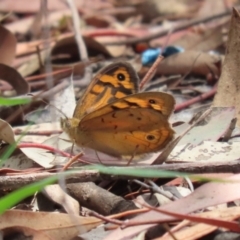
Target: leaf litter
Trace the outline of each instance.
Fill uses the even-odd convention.
[[[64,178],[60,176],[58,184],[48,186],[41,192],[20,202],[15,206],[23,210],[7,209],[0,217],[0,225],[3,236],[11,234],[30,235],[37,239],[71,239],[81,234],[86,239],[145,239],[146,235],[153,239],[198,239],[205,236],[227,234],[239,234],[240,230],[237,223],[239,216],[239,208],[236,201],[240,199],[238,191],[239,177],[239,89],[238,84],[239,68],[238,59],[240,30],[239,0],[217,1],[199,1],[188,0],[165,2],[167,1],[106,1],[94,0],[94,3],[84,5],[76,0],[74,8],[78,10],[81,27],[80,33],[88,56],[79,57],[78,48],[80,43],[74,39],[78,33],[73,29],[76,19],[72,9],[58,0],[52,0],[48,6],[22,1],[20,5],[12,1],[1,1],[1,13],[12,12],[2,19],[0,47],[0,97],[4,98],[4,102],[0,100],[0,141],[1,165],[0,178],[10,181],[15,181],[21,187],[21,178],[29,176],[29,182],[40,173],[59,173],[72,156],[78,155],[81,150],[70,142],[66,134],[62,133],[58,120],[65,116],[71,117],[75,107],[75,100],[80,98],[91,79],[98,70],[116,60],[130,61],[142,79],[153,63],[141,62],[143,52],[154,49],[164,53],[164,58],[156,68],[153,79],[145,85],[151,91],[164,91],[172,94],[176,101],[175,112],[170,121],[178,138],[161,153],[149,154],[129,164],[135,167],[162,167],[190,173],[201,166],[207,167],[207,172],[221,181],[206,183],[186,178],[177,181],[178,177],[168,180],[161,178],[146,183],[143,179],[136,179],[119,177],[114,179],[111,175],[96,182],[93,174],[92,182],[82,183],[65,183]],[[69,168],[81,171],[82,163],[126,166],[126,162],[101,153],[86,149],[80,160]],[[39,203],[42,192],[53,204],[53,208],[47,212],[41,208]],[[9,100],[16,99],[27,98],[32,102],[25,105],[12,106]],[[168,227],[153,235],[152,226],[169,223]],[[2,159],[9,148],[16,143],[17,147],[7,159]],[[212,112],[199,122],[199,117],[210,107]],[[171,190],[163,190],[171,180],[176,182]],[[11,187],[1,191],[1,197],[14,191]],[[23,204],[31,206],[36,205],[39,212],[35,212],[32,207],[24,211]],[[142,209],[146,208],[147,213],[134,213],[137,208]],[[166,48],[171,49],[182,48],[180,52],[168,52]],[[49,22],[44,21],[44,14],[48,14]],[[231,174],[231,177],[223,177],[222,172]],[[110,223],[114,226],[115,230],[108,230]],[[199,177],[208,176],[202,171]],[[94,75],[86,74],[88,68]],[[237,122],[235,127],[232,121],[235,117]],[[91,176],[89,171],[85,170],[86,175]],[[118,215],[107,217],[113,213]],[[222,229],[229,230],[226,234]]]

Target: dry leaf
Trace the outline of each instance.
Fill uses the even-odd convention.
[[[220,61],[221,61],[220,57],[219,57],[215,55],[211,55],[207,53],[195,51],[186,51],[184,52],[172,55],[164,59],[158,67],[157,70],[157,74],[162,75],[175,75],[180,74],[184,75],[187,74],[191,74],[200,75],[206,77],[209,73],[214,75],[216,77],[220,75],[220,71],[218,66]]]
[[[240,187],[240,173],[230,177],[222,178],[225,182],[211,182],[203,185],[197,189],[191,194],[186,197],[182,198],[178,200],[165,205],[161,208],[164,210],[178,213],[183,214],[188,214],[205,208],[211,206],[217,205],[223,203],[230,202],[240,198],[240,192],[235,190]],[[145,224],[121,229],[119,228],[107,236],[104,240],[111,240],[113,239],[118,240],[122,240],[127,238],[131,238],[140,232],[150,228],[156,224]],[[163,222],[176,219],[177,218],[167,215],[152,210],[142,214],[129,220],[128,223],[139,221],[138,222],[154,221]]]
[[[204,162],[202,161],[213,162],[227,162],[239,159],[239,156],[240,142],[227,143],[225,142],[215,142],[205,141],[196,146],[188,146],[186,143],[186,146],[176,146],[170,155],[167,162],[170,163],[171,161],[178,162],[190,162],[201,161],[202,164]]]
[[[78,214],[80,211],[79,203],[65,192],[63,190],[60,186],[61,185],[53,184],[55,185],[51,185],[44,188],[44,191],[51,200],[63,206],[67,213],[72,214]]]
[[[15,37],[11,32],[1,25],[0,26],[0,37],[1,35],[0,42],[0,53],[1,51],[0,63],[7,65],[11,65],[14,58],[15,57],[16,45],[17,42]]]
[[[0,120],[0,140],[2,140],[7,143],[12,144],[16,143],[15,142],[13,130],[11,126],[5,121],[1,119]]]
[[[187,220],[183,220],[183,221],[179,223],[176,227],[174,227],[171,231],[176,238],[176,239],[181,240],[193,240],[198,239],[216,230],[217,226],[205,224],[203,223],[193,223]],[[212,211],[195,214],[193,216],[201,218],[201,217],[208,218],[224,220],[228,221],[232,221],[240,217],[240,208],[238,207],[230,207],[232,208],[217,209]],[[172,238],[167,232],[164,236],[154,239],[157,240],[172,240]],[[173,230],[176,229],[175,231]]]
[[[23,95],[29,92],[29,86],[27,81],[22,77],[20,73],[13,68],[4,64],[0,63],[0,79],[5,81],[13,87],[18,95]]]
[[[93,217],[82,217],[74,215],[58,213],[39,212],[35,212],[16,210],[9,210],[0,216],[0,229],[3,229],[11,227],[26,227],[44,233],[42,234],[47,234],[50,238],[54,239],[63,240],[68,240],[78,235],[86,232],[96,227],[102,223],[101,220],[97,219]]]

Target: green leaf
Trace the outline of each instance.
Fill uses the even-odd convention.
[[[4,98],[0,97],[0,105],[3,106],[13,106],[18,105],[27,104],[31,102],[31,99],[29,98]]]

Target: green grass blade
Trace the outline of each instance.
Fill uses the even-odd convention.
[[[0,105],[3,106],[12,106],[26,104],[30,103],[32,100],[29,98],[4,98],[0,97]]]
[[[58,178],[58,176],[53,176],[40,181],[39,182],[28,185],[17,190],[12,192],[5,196],[0,199],[0,214],[4,213],[5,211],[14,206],[21,201],[28,197],[32,195],[36,192],[41,190],[44,187],[55,182]]]

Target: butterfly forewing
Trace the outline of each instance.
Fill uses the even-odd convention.
[[[139,79],[137,74],[133,68],[129,63],[123,62],[116,62],[118,63],[113,63],[98,72],[90,84],[82,98],[79,101],[75,109],[73,117],[81,119],[85,115],[94,111],[104,106],[124,97],[138,92]]]
[[[108,113],[112,114],[114,120],[115,119],[116,121],[116,116],[114,119],[114,114],[115,114],[120,111],[118,110],[127,109],[150,109],[155,110],[152,112],[160,113],[160,114],[163,118],[168,119],[172,112],[175,104],[175,102],[174,98],[170,95],[165,93],[159,92],[142,92],[144,93],[139,93],[131,95],[116,101],[101,108],[87,115],[82,119],[81,124],[85,123],[91,119],[98,118],[104,121],[103,116]],[[125,120],[123,121],[133,121],[133,120],[130,113],[129,116],[125,116]],[[152,122],[148,122],[149,125]],[[127,112],[124,113],[127,114]]]

